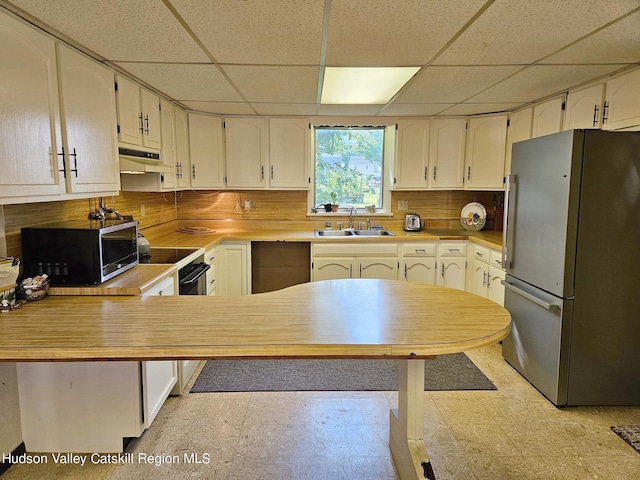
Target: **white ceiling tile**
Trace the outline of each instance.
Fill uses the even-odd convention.
[[[447,65],[464,64],[470,65],[509,64],[526,64],[534,62],[554,52],[637,7],[637,0],[603,0],[525,1],[497,0],[436,60],[435,64]]]
[[[170,0],[176,9],[219,63],[250,64],[297,64],[318,65],[320,58],[324,6],[322,1],[308,0],[298,0],[291,2],[276,0],[241,1],[233,0],[211,2],[210,0]]]
[[[531,102],[567,90],[588,78],[592,79],[606,75],[620,68],[619,66],[605,65],[596,66],[574,65],[534,65],[525,68],[508,79],[469,99],[469,103]]]
[[[172,98],[179,101],[189,100],[235,102],[243,99],[214,64],[166,64],[144,63],[123,63],[118,65],[140,79]]]
[[[570,64],[581,63],[636,63],[640,58],[640,12],[629,16],[559,52],[544,59],[542,63]]]
[[[319,67],[295,66],[249,66],[225,65],[223,68],[231,80],[239,89],[248,101],[253,102],[296,103],[315,103],[317,99]]]
[[[450,108],[452,104],[429,103],[425,104],[417,103],[407,103],[405,104],[393,103],[386,106],[381,113],[385,115],[398,116],[429,116],[436,115],[441,112]]]
[[[246,103],[218,102],[184,101],[186,102],[180,102],[187,108],[195,111],[225,115],[255,115],[256,112]]]
[[[400,3],[396,0],[332,0],[331,5],[329,31],[326,58],[326,64],[336,66],[412,66],[423,65],[431,59],[449,40],[479,9],[486,0],[450,0],[446,2],[426,2],[422,0],[404,0]]]
[[[85,47],[111,61],[192,62],[209,61],[207,56],[162,2],[155,0],[138,0],[134,1],[120,0],[101,1],[69,0],[44,1],[40,0],[12,0],[12,3],[31,14]]]
[[[402,91],[393,103],[456,103],[461,102],[513,74],[523,67],[517,66],[484,66],[450,67],[433,66],[423,68]]]
[[[510,111],[519,107],[523,104],[521,103],[460,103],[440,112],[440,115],[445,116],[460,116],[475,115],[487,113],[495,113],[499,112]]]
[[[316,103],[302,104],[293,103],[289,104],[277,103],[251,103],[251,105],[259,115],[274,116],[298,116],[296,115],[312,116],[316,115],[317,106]]]

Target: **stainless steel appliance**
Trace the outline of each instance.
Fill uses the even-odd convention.
[[[81,285],[100,284],[133,267],[139,263],[137,245],[138,221],[110,220],[78,220],[21,228],[21,235],[24,272],[25,276],[35,276],[45,273],[50,277],[52,285]]]
[[[507,271],[505,283],[505,305],[513,319],[512,332],[503,342],[502,352],[505,359],[555,405],[640,405],[640,274],[640,132],[609,132],[597,130],[573,130],[516,143],[513,147],[511,175],[507,176],[503,261]]]
[[[420,231],[424,227],[424,223],[421,219],[419,215],[415,213],[408,213],[405,215],[404,228],[405,231]]]
[[[202,249],[190,248],[151,247],[148,254],[141,258],[140,263],[159,264],[176,264],[179,268],[178,273],[179,295],[207,295],[206,273],[210,266],[208,263],[204,262],[204,253]]]

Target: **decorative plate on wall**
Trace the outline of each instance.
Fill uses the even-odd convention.
[[[481,230],[484,226],[486,222],[486,210],[484,206],[477,202],[471,202],[464,206],[461,213],[461,224],[465,230]]]

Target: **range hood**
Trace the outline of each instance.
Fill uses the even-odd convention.
[[[162,164],[160,160],[160,154],[155,152],[151,152],[122,147],[120,147],[119,151],[120,173],[127,173],[138,174],[145,173],[168,173],[173,171],[172,167]]]

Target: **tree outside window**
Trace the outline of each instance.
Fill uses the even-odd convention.
[[[362,208],[373,205],[377,208],[382,208],[384,128],[354,128],[316,128],[315,133],[315,204],[320,205],[333,202],[333,197],[341,207],[351,207]]]

